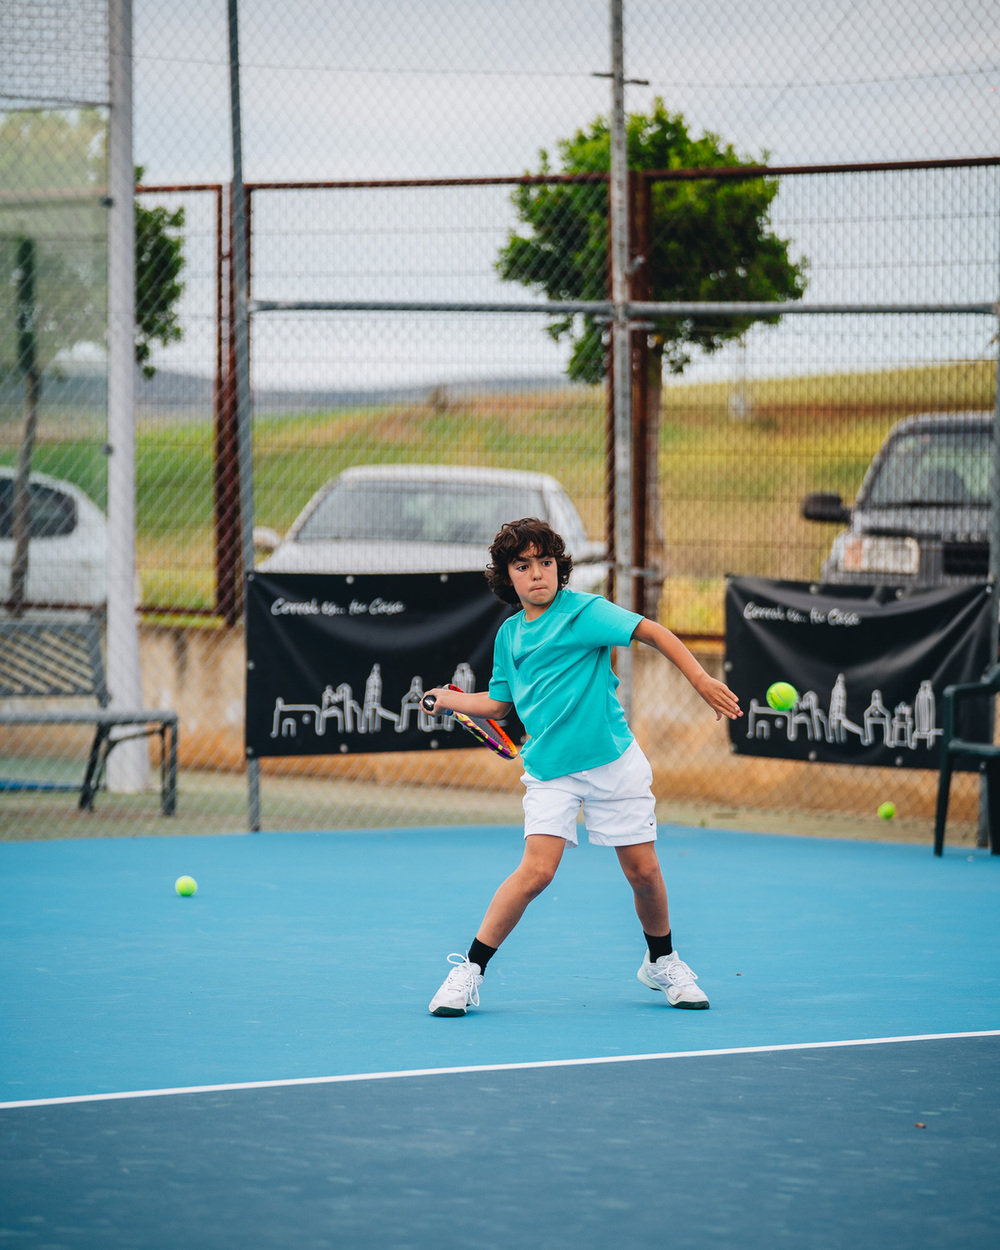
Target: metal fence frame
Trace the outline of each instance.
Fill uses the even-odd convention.
[[[611,561],[631,580],[631,604],[641,611],[648,570],[648,521],[645,503],[648,457],[647,345],[641,322],[653,316],[867,315],[942,314],[1000,316],[999,303],[851,303],[657,302],[648,300],[641,259],[648,249],[649,197],[656,182],[706,180],[744,181],[759,178],[983,167],[1000,167],[1000,157],[981,157],[798,166],[747,166],[643,171],[629,170],[630,260],[629,298],[621,306],[629,327],[632,374],[631,422],[632,549],[617,560],[621,527],[616,535],[615,414],[612,358],[607,371],[607,436],[608,456],[606,530]],[[216,374],[214,392],[214,509],[216,590],[214,609],[202,610],[233,626],[241,617],[243,561],[241,513],[240,426],[238,414],[236,332],[238,317],[233,243],[236,200],[233,184],[142,184],[137,194],[212,193],[216,203]],[[240,198],[245,225],[248,317],[289,312],[387,312],[539,314],[584,314],[614,323],[616,301],[567,301],[277,300],[254,296],[252,289],[253,196],[267,191],[378,190],[451,187],[610,184],[608,173],[454,178],[247,182]],[[1000,584],[1000,533],[995,527],[989,574],[995,585]],[[1000,497],[1000,454],[995,456],[994,500]],[[1000,526],[1000,508],[994,507],[994,527]],[[687,639],[718,642],[715,635]],[[156,607],[160,615],[171,608]]]

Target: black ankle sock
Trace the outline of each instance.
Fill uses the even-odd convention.
[[[659,957],[670,955],[673,950],[670,932],[661,937],[651,935],[643,931],[648,946],[650,962],[655,963]]]
[[[480,971],[484,974],[488,962],[498,949],[481,942],[478,938],[475,938],[468,951],[467,957],[470,962],[478,964]]]

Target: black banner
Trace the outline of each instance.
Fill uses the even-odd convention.
[[[988,666],[990,595],[987,585],[901,590],[893,588],[801,583],[737,577],[728,579],[726,596],[726,681],[740,698],[745,717],[729,724],[733,749],[740,754],[838,763],[933,768],[939,767],[942,693],[946,685],[978,680]],[[963,707],[957,729],[963,736],[988,735],[986,699]],[[773,710],[766,702],[766,690],[774,681],[789,681],[799,693],[798,703],[788,711]]]
[[[267,574],[256,572],[248,578],[247,643],[246,751],[251,756],[296,756],[469,747],[473,741],[450,717],[429,715],[419,704],[426,688],[452,683],[468,691],[486,690],[492,672],[493,642],[500,624],[513,611],[491,595],[482,573],[363,575]],[[512,738],[519,742],[524,731],[513,715],[504,724]]]

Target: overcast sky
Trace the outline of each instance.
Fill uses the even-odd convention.
[[[537,167],[538,153],[608,109],[610,58],[608,0],[283,0],[243,0],[240,5],[244,173],[248,180],[501,176]],[[1000,56],[994,0],[625,0],[626,74],[650,83],[628,87],[627,108],[641,112],[659,95],[698,132],[715,131],[743,154],[786,164],[995,154],[1000,136]],[[336,224],[320,199],[259,207],[254,293],[265,297],[363,295],[391,298],[515,298],[528,293],[498,285],[491,264],[512,220],[506,191],[489,198],[340,199]],[[135,0],[135,148],[150,181],[227,180],[230,174],[226,6],[222,0]],[[564,359],[536,322],[416,325],[411,321],[392,326],[397,351],[375,371],[388,380],[555,371]],[[255,360],[261,385],[281,379],[281,362],[297,355],[294,372],[304,381],[321,382],[335,358],[337,377],[352,385],[372,378],[371,327],[358,322],[281,324],[258,317]],[[798,252],[813,259],[812,292],[827,298],[858,298],[862,286],[845,287],[844,269],[820,254],[835,230],[817,231],[813,206],[802,204],[792,212]],[[776,341],[788,344],[784,367],[822,366],[803,326],[789,326]],[[937,272],[957,274],[949,248],[980,253],[986,244],[979,237],[933,241]],[[750,356],[766,371],[783,368],[773,331]],[[982,335],[975,328],[941,351],[978,354]],[[847,331],[832,368],[856,352]],[[883,269],[883,282],[898,286],[899,277]],[[861,270],[871,264],[852,241]],[[903,350],[885,340],[884,357]]]
[[[244,171],[247,181],[512,175],[537,167],[539,153],[608,109],[610,60],[608,0],[240,0]],[[627,109],[645,111],[657,95],[685,116],[693,132],[715,131],[745,156],[785,163],[853,162],[995,154],[1000,136],[1000,51],[994,0],[625,0],[626,74],[649,82],[627,89]],[[255,198],[255,294],[263,297],[518,298],[528,292],[498,284],[492,262],[514,220],[506,190],[484,194],[277,199]],[[900,298],[912,297],[987,299],[996,297],[998,195],[996,171],[974,178],[887,184],[882,202],[830,182],[830,204],[803,179],[784,179],[774,223],[812,263],[809,299]],[[258,318],[255,331],[255,377],[261,385],[354,385],[555,372],[565,357],[534,320],[371,323],[363,319],[287,322]],[[226,0],[134,0],[135,155],[152,183],[229,181],[231,171]],[[878,352],[870,328],[822,330],[787,317],[781,329],[753,335],[747,354],[710,365],[767,372],[975,354],[989,350],[987,325],[953,322],[933,330],[880,327]],[[210,207],[189,198],[184,342],[162,358],[170,367],[205,372],[212,361]],[[41,55],[31,63],[84,91],[101,50],[87,42],[104,0],[51,0],[78,22],[80,55],[63,65]],[[9,0],[0,21],[40,28],[40,10],[29,0]]]
[[[245,172],[248,179],[340,178],[512,174],[536,162],[537,153],[608,107],[608,83],[590,75],[609,70],[608,0],[367,0],[364,5],[330,0],[241,0]],[[715,130],[749,155],[769,150],[778,162],[863,161],[995,153],[997,149],[1000,81],[996,5],[989,0],[625,0],[626,74],[651,83],[629,88],[628,107],[641,111],[658,93],[698,130]],[[229,170],[226,6],[223,0],[135,0],[136,146],[156,180],[219,179]]]

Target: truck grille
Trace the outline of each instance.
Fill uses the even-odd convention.
[[[944,542],[942,550],[943,571],[945,575],[984,579],[988,576],[989,554],[989,544],[984,542],[968,543],[952,543]]]

